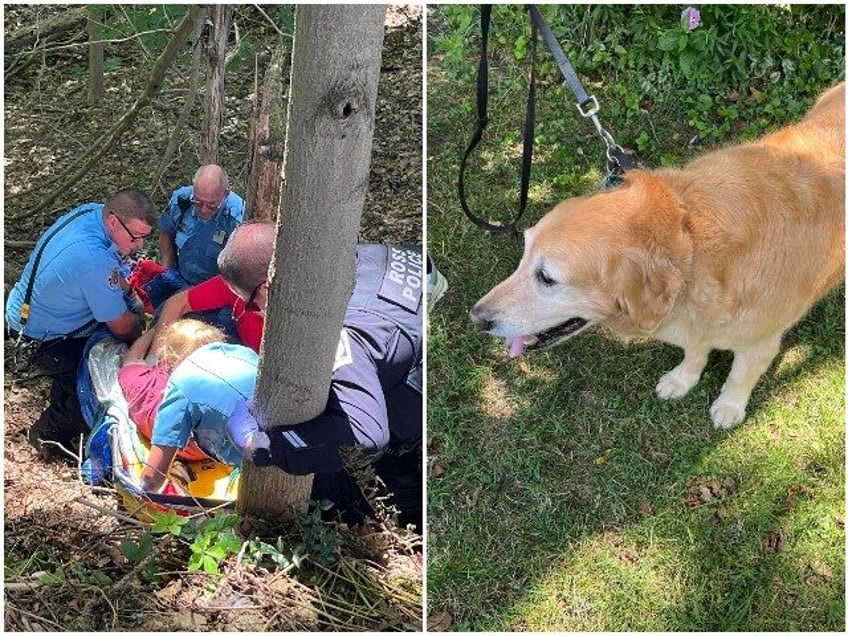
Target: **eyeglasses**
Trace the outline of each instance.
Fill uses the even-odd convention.
[[[191,201],[197,208],[206,209],[212,209],[217,210],[221,206],[229,193],[228,189],[221,198],[218,203],[200,200],[196,196],[192,196]]]
[[[235,295],[245,302],[244,306],[240,314],[236,316],[234,305],[232,315],[233,320],[237,322],[241,320],[252,304],[256,310],[260,309],[254,303],[257,294],[262,285],[266,284],[268,280],[264,280],[255,286],[246,301],[243,296],[231,287],[231,289]]]
[[[120,224],[128,234],[132,241],[142,241],[148,237],[150,233],[139,235],[134,234],[117,214],[113,213],[111,214],[117,219]]]

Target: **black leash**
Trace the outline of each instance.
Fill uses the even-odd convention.
[[[526,207],[533,150],[535,122],[535,70],[537,31],[541,33],[564,78],[564,82],[576,97],[578,110],[583,117],[591,120],[606,146],[607,176],[604,183],[608,186],[613,185],[620,180],[622,174],[636,165],[615,141],[611,134],[602,126],[598,117],[599,107],[596,97],[587,93],[561,47],[535,5],[527,5],[531,20],[530,60],[531,73],[525,117],[518,209],[511,220],[504,223],[487,221],[472,212],[467,203],[465,193],[465,172],[468,158],[481,140],[488,121],[488,40],[491,12],[491,5],[481,5],[480,13],[481,35],[481,50],[476,89],[477,117],[474,130],[461,162],[458,181],[458,191],[461,206],[466,215],[475,225],[490,233],[500,233],[515,229]]]
[[[531,78],[526,110],[518,209],[512,220],[507,223],[490,222],[474,214],[468,206],[465,195],[465,181],[464,177],[468,158],[481,140],[488,121],[488,39],[491,11],[491,5],[481,5],[480,10],[481,38],[481,51],[477,77],[476,95],[477,117],[474,130],[461,162],[458,181],[458,188],[460,203],[467,217],[480,228],[491,233],[502,233],[515,227],[525,209],[529,187],[529,179],[532,157],[535,117],[535,67],[536,27],[534,23],[530,46],[531,68]]]

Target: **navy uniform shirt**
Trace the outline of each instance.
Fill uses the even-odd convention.
[[[23,333],[33,339],[51,339],[70,334],[95,321],[103,323],[116,319],[128,309],[120,283],[122,261],[117,247],[108,234],[102,215],[103,203],[86,203],[75,208],[58,219],[40,238],[23,271],[21,278],[10,291],[6,306],[6,324],[17,332],[21,329],[21,311],[36,254],[54,229],[79,212],[83,212],[57,232],[47,243],[37,268],[30,304],[31,311]]]
[[[398,450],[416,447],[422,439],[423,407],[420,383],[423,327],[422,292],[424,279],[422,254],[419,247],[370,245],[360,245],[357,250],[357,278],[355,288],[345,316],[335,361],[328,404],[323,415],[293,427],[277,428],[270,431],[274,461],[290,473],[301,474],[339,471],[344,467],[339,455],[339,446],[359,444],[367,451]]]
[[[244,201],[237,193],[229,192],[223,204],[212,218],[204,222],[197,214],[194,204],[189,202],[193,196],[193,187],[189,185],[177,189],[173,192],[168,206],[158,220],[158,230],[173,235],[176,250],[178,270],[181,276],[191,285],[196,285],[218,274],[217,258],[230,235],[244,220]],[[180,198],[189,203],[184,212],[181,208],[179,202]]]

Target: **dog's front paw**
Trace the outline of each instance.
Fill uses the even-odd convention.
[[[710,413],[714,428],[727,430],[741,423],[746,417],[745,403],[740,404],[724,398],[720,397],[711,404]]]
[[[655,390],[658,397],[663,400],[680,398],[684,396],[697,384],[698,376],[693,377],[687,377],[676,368],[661,376]]]

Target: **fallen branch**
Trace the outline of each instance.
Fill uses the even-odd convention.
[[[10,55],[15,61],[21,58],[38,54],[44,54],[76,48],[87,47],[91,45],[102,45],[126,42],[143,36],[170,31],[167,29],[156,29],[154,30],[146,31],[122,38],[107,39],[95,40],[78,43],[73,43],[61,45],[53,47],[44,46]]]
[[[6,53],[29,45],[50,36],[60,35],[71,30],[79,24],[87,20],[87,11],[84,6],[71,9],[64,10],[32,25],[22,27],[13,33],[7,35],[4,42],[4,49]]]
[[[72,500],[74,502],[90,508],[105,515],[114,517],[119,520],[141,528],[147,528],[148,525],[132,517],[123,514],[117,511],[97,505],[87,501],[81,497],[77,497]]]
[[[8,616],[10,612],[16,612],[26,616],[39,622],[39,627],[46,623],[48,625],[56,629],[54,631],[66,631],[65,627],[56,622],[23,609],[12,604],[7,601],[4,605],[5,614]]]
[[[37,241],[31,240],[8,240],[8,239],[4,241],[4,247],[7,249],[30,249],[35,247]]]

